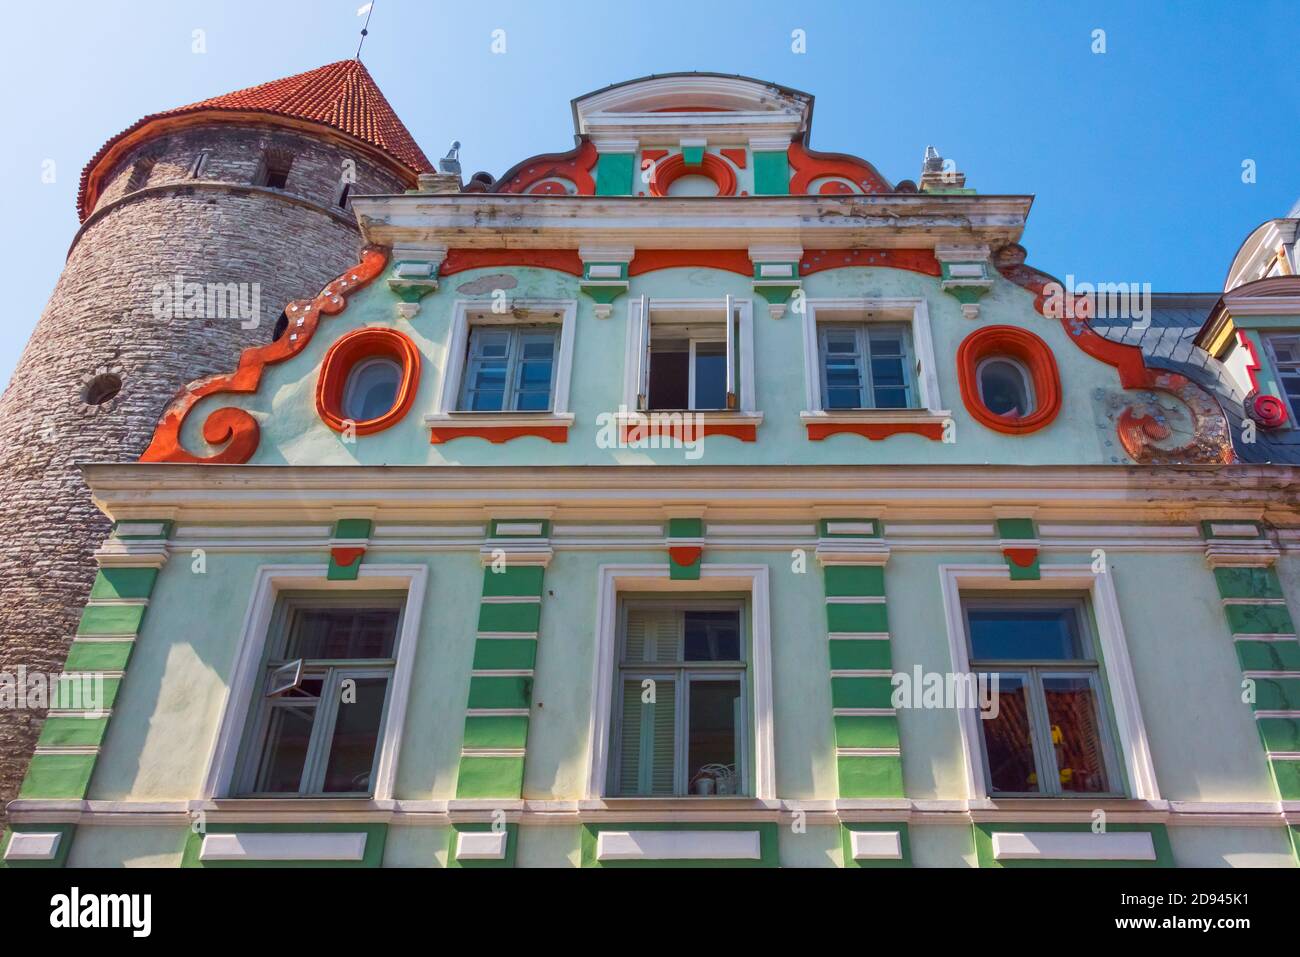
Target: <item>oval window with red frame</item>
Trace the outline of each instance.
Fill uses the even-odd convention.
[[[1039,337],[1025,330],[1008,326],[991,326],[974,332],[961,343],[957,356],[959,380],[964,404],[971,416],[988,428],[1007,434],[1024,434],[1044,428],[1057,416],[1061,403],[1061,383],[1054,357],[1049,346]]]
[[[386,429],[402,419],[413,403],[418,385],[421,363],[419,350],[410,338],[395,330],[383,328],[363,328],[344,335],[330,347],[323,361],[317,387],[317,410],[324,423],[336,432],[351,431],[358,435],[372,434]]]

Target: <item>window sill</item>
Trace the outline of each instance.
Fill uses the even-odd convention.
[[[452,412],[426,416],[424,422],[430,429],[431,444],[441,444],[462,437],[474,437],[486,439],[494,444],[502,444],[515,438],[530,436],[544,438],[554,443],[565,443],[575,418],[572,413],[534,412]]]
[[[579,801],[579,812],[625,813],[633,816],[628,820],[634,820],[635,816],[658,812],[669,812],[682,815],[684,820],[696,813],[779,810],[782,803],[741,796],[716,797],[692,796],[674,797],[610,797]]]
[[[802,411],[799,419],[805,424],[809,441],[818,441],[835,434],[856,434],[872,440],[881,440],[896,434],[916,434],[931,440],[942,441],[944,425],[950,418],[950,412],[920,409],[874,410]]]
[[[747,442],[757,441],[757,429],[764,419],[763,413],[719,410],[705,411],[675,410],[649,410],[642,413],[624,413],[616,416],[621,440],[629,444],[660,438],[688,441],[712,435],[729,436]]]

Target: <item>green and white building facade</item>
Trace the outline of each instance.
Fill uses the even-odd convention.
[[[754,79],[685,73],[622,83],[574,100],[575,149],[526,160],[499,178],[436,172],[402,195],[351,197],[366,249],[319,297],[288,303],[280,335],[174,399],[140,462],[84,466],[95,504],[116,524],[95,555],[99,572],[0,850],[4,866],[737,867],[1296,866],[1300,827],[1300,531],[1293,466],[1252,462],[1241,446],[1242,400],[1099,329],[1086,292],[1064,295],[1018,246],[1032,198],[977,193],[952,166],[930,156],[918,182],[889,183],[865,160],[810,149],[811,96]]]

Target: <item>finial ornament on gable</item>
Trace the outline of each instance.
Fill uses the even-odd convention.
[[[453,141],[451,147],[445,156],[439,160],[438,166],[441,173],[448,174],[456,174],[458,177],[462,172],[459,160],[459,152],[461,145],[459,141]]]

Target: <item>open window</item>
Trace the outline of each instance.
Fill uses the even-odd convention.
[[[273,616],[262,673],[255,692],[239,765],[236,789],[242,796],[371,796],[392,684],[404,596],[396,594],[340,597],[301,595],[281,598]]]
[[[698,599],[672,601],[649,599],[625,601],[622,608],[616,679],[614,683],[613,745],[607,794],[620,797],[657,796],[730,797],[749,794],[748,748],[749,732],[747,641],[743,601]]]
[[[643,295],[633,306],[632,381],[636,411],[694,411],[699,412],[752,411],[752,362],[747,305],[728,295],[715,300],[655,300]]]

